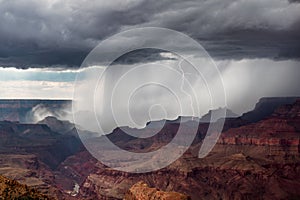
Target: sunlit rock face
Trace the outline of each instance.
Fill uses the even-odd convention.
[[[159,189],[155,188],[150,188],[146,183],[142,182],[138,182],[130,188],[128,192],[125,195],[124,200],[158,200],[162,199],[167,200],[190,200],[190,197],[187,196],[183,194],[175,192],[168,192],[160,191]]]
[[[41,193],[35,189],[27,186],[28,185],[21,184],[18,182],[14,180],[12,180],[2,176],[0,176],[0,197],[4,199],[45,199],[54,200],[55,198],[45,195]]]

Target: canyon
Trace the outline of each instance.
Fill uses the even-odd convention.
[[[52,117],[48,117],[34,124],[17,122],[19,118],[13,118],[11,114],[4,116],[4,111],[2,118],[7,120],[10,115],[11,121],[0,121],[0,174],[8,178],[16,180],[33,188],[45,195],[58,199],[133,199],[140,195],[148,194],[149,198],[154,194],[167,195],[163,192],[174,192],[184,199],[296,199],[300,198],[299,186],[300,170],[300,98],[293,97],[289,98],[262,98],[253,110],[240,116],[228,116],[225,120],[223,131],[212,151],[205,158],[198,158],[198,153],[206,133],[209,124],[205,122],[199,123],[197,135],[192,145],[180,158],[170,165],[162,169],[145,173],[131,173],[114,170],[106,166],[94,158],[85,148],[81,142],[72,123]],[[107,136],[112,142],[124,149],[135,152],[149,152],[160,148],[168,143],[175,135],[179,126],[178,120],[172,121],[166,120],[164,126],[159,133],[146,139],[134,137],[126,134],[120,126]],[[181,124],[188,135],[190,125],[195,122],[187,120]],[[16,109],[14,113],[21,113]]]

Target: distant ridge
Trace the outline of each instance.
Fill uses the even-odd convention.
[[[3,120],[12,121],[27,122],[28,118],[30,118],[32,113],[29,112],[37,105],[42,105],[50,110],[57,110],[62,109],[67,107],[71,107],[72,100],[64,99],[9,99],[0,99],[0,121],[5,121]],[[256,122],[268,116],[273,113],[276,108],[282,105],[294,103],[299,97],[263,97],[258,101],[253,110],[245,113],[241,117],[241,119],[251,122]],[[200,118],[196,117],[181,116],[174,120],[166,120],[170,123],[177,123],[181,121],[183,122],[192,121],[209,122],[211,117],[211,111]],[[226,118],[234,118],[238,116],[230,110],[226,108]],[[217,108],[216,112],[219,112]]]
[[[47,109],[51,111],[52,110],[56,110],[63,109],[71,105],[72,101],[70,100],[55,100],[49,99],[51,100],[41,99],[0,99],[0,121],[5,121],[3,120],[12,121],[27,122],[28,118],[30,118],[32,113],[30,113],[35,106],[41,105],[42,107]]]
[[[240,117],[244,120],[246,120],[250,122],[257,122],[272,114],[275,110],[277,108],[282,105],[295,103],[297,99],[300,99],[300,97],[263,97],[256,103],[255,108],[251,111],[245,113]]]

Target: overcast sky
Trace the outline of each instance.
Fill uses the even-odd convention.
[[[300,6],[299,1],[277,0],[188,0],[184,1],[180,0],[116,0],[112,1],[92,0],[67,0],[63,1],[55,0],[0,0],[0,66],[5,66],[22,68],[35,67],[79,67],[87,53],[92,49],[102,40],[122,30],[126,30],[135,27],[155,26],[173,29],[184,33],[199,41],[214,58],[223,59],[261,58],[282,59],[300,59]]]
[[[214,60],[222,76],[229,106],[234,112],[241,113],[252,108],[259,98],[265,96],[300,96],[299,84],[300,68],[300,2],[296,0],[161,0],[115,0],[111,1],[93,0],[0,0],[0,98],[39,98],[72,99],[74,82],[84,59],[99,43],[122,31],[145,27],[160,27],[170,29],[184,33],[201,44]],[[119,78],[122,66],[134,66],[147,63],[164,63],[176,62],[176,58],[161,50],[146,49],[135,51],[116,60],[115,65],[119,67],[109,73],[115,73],[114,79]],[[140,39],[128,36],[113,41],[112,46],[127,46],[144,41]],[[162,35],[155,43],[170,46],[168,35]],[[185,48],[185,43],[177,39],[170,44]],[[136,74],[136,80],[148,78],[145,73]],[[152,77],[169,78],[153,72]],[[211,82],[215,76],[211,76]],[[111,80],[106,83],[115,82]],[[155,91],[152,96],[155,97]]]

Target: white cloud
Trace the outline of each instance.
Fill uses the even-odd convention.
[[[260,97],[300,96],[299,80],[300,74],[299,61],[285,60],[287,61],[275,61],[268,59],[244,59],[239,61],[224,61],[218,62],[222,75],[227,96],[227,102],[229,107],[239,114],[252,109]]]
[[[72,99],[73,91],[73,82],[62,82],[40,81],[20,81],[17,80],[13,81],[0,81],[0,98],[3,99]]]

